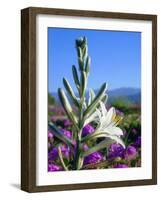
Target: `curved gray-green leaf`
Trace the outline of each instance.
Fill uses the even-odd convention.
[[[66,166],[64,162],[63,157],[61,150],[61,148],[62,147],[58,146],[58,155],[61,163],[65,171],[68,171],[68,167]]]
[[[88,52],[88,49],[87,44],[82,50],[83,60],[85,60],[87,56]]]
[[[95,94],[93,90],[91,88],[89,91],[88,105],[89,106],[94,99],[95,98]]]
[[[83,70],[81,73],[81,95],[84,96],[85,94],[86,87],[87,83],[87,77],[85,72]]]
[[[89,74],[90,66],[91,60],[89,56],[88,56],[86,60],[85,69],[86,74]]]
[[[107,84],[105,82],[101,87],[98,93],[95,97],[93,101],[91,103],[87,108],[84,113],[84,117],[86,117],[86,116],[91,114],[95,109],[105,94],[105,92],[107,88]]]
[[[48,125],[50,130],[54,135],[56,137],[63,142],[68,145],[71,146],[73,145],[71,140],[64,135],[62,131],[57,128],[54,124],[50,122]]]
[[[107,148],[112,142],[112,140],[108,139],[106,139],[104,140],[93,147],[88,149],[88,150],[82,153],[81,156],[84,157],[89,155],[104,148]]]
[[[74,91],[73,90],[68,81],[64,78],[63,79],[64,86],[70,97],[74,104],[78,107],[79,107],[79,103],[76,96],[75,95]]]
[[[76,67],[73,65],[72,68],[73,75],[74,81],[78,89],[79,89],[80,84],[77,71]]]
[[[108,99],[108,95],[106,94],[105,94],[102,99],[101,101],[105,104],[106,104]]]
[[[78,57],[79,70],[82,71],[84,70],[84,61],[82,60],[83,59]]]
[[[111,135],[106,132],[97,132],[97,129],[96,132],[93,133],[86,136],[87,137],[82,138],[82,142],[86,142],[97,138],[107,138],[112,141],[115,142],[119,143],[120,144],[124,147],[125,147],[125,145],[122,139],[119,137],[115,135]]]
[[[58,92],[59,98],[64,109],[68,117],[76,128],[78,129],[77,123],[78,123],[77,119],[73,112],[72,108],[64,92],[60,87],[58,90]]]
[[[82,57],[82,49],[79,47],[76,48],[77,50],[78,57],[82,59],[83,55]]]

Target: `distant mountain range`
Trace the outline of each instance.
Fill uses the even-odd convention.
[[[111,90],[108,92],[110,96],[124,96],[135,95],[141,92],[142,91],[138,88],[133,88],[127,87],[129,88],[123,87],[125,88],[120,88],[112,90]]]
[[[141,89],[137,88],[117,88],[119,89],[115,89],[108,92],[109,102],[115,101],[114,100],[119,98],[129,101],[129,102],[137,104],[137,103],[141,103]]]
[[[115,100],[119,99],[123,99],[131,103],[137,104],[141,102],[141,89],[137,88],[133,88],[127,87],[129,88],[122,87],[124,88],[121,88],[110,90],[107,92],[108,96],[108,102],[111,103]],[[54,93],[51,93],[53,97],[54,97],[57,102],[59,102],[59,98],[57,93],[56,92],[52,92]],[[95,93],[99,92],[97,91],[99,90],[95,90]],[[88,97],[88,94],[87,95]]]

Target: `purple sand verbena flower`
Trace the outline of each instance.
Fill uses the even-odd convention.
[[[53,138],[53,134],[49,131],[48,132],[48,137],[49,139]]]
[[[128,160],[130,160],[136,158],[136,157],[138,153],[135,147],[131,145],[129,145],[126,149],[124,153],[124,158]]]
[[[50,142],[48,142],[48,148],[52,147],[51,146]]]
[[[66,137],[71,138],[72,134],[69,130],[61,129],[61,130]]]
[[[95,152],[85,157],[83,165],[84,164],[85,165],[98,163],[99,162],[103,160],[103,155],[99,152]]]
[[[63,145],[61,148],[62,154],[65,155],[63,156],[67,158],[67,156],[68,158],[70,153],[70,149],[67,145]]]
[[[108,158],[111,159],[118,157],[121,157],[122,158],[124,154],[124,147],[123,149],[122,145],[116,143],[112,143],[114,144],[111,144],[108,150],[109,151],[108,154]]]
[[[116,168],[128,168],[128,165],[126,164],[117,164],[113,167]]]
[[[55,122],[57,120],[57,116],[53,116],[55,115],[51,116],[51,118],[50,118],[52,122]]]
[[[139,147],[141,147],[141,136],[139,136],[136,140],[134,144],[134,146],[138,148]]]
[[[54,160],[58,158],[58,148],[56,147],[54,147],[48,154],[49,161],[50,160]],[[67,145],[63,145],[60,147],[61,149],[62,155],[66,158],[68,158],[70,154],[70,149]]]
[[[49,172],[56,171],[61,171],[62,169],[62,167],[58,165],[52,164],[48,164],[48,170]]]
[[[93,128],[94,127],[88,124],[87,125],[83,127],[82,134],[83,137],[88,135],[89,134],[93,133],[95,129]]]
[[[64,119],[63,121],[64,127],[67,127],[72,125],[71,121],[67,119]]]
[[[72,134],[69,130],[61,129],[60,129],[65,136],[69,138],[71,138]],[[53,137],[55,135],[50,132],[50,135],[48,131],[48,133],[48,138],[51,138],[51,135]]]
[[[52,148],[48,154],[48,158],[49,160],[51,159],[55,160],[53,159],[57,159],[58,155],[58,150],[55,146],[53,149]]]

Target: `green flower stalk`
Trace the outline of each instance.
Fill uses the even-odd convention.
[[[53,123],[49,123],[49,127],[51,131],[56,132],[55,136],[62,142],[69,146],[70,146],[72,152],[74,152],[70,164],[70,169],[74,170],[79,170],[83,168],[84,157],[89,155],[92,153],[108,147],[112,142],[116,142],[124,146],[124,144],[120,137],[123,133],[121,129],[117,125],[120,120],[116,116],[115,110],[116,109],[112,108],[108,111],[106,110],[105,103],[107,100],[107,93],[106,95],[107,88],[107,84],[103,83],[96,95],[93,90],[89,90],[89,98],[86,100],[88,78],[89,78],[91,58],[88,56],[88,52],[87,37],[82,37],[76,40],[76,47],[78,59],[78,71],[75,65],[72,66],[72,72],[75,85],[78,91],[78,95],[76,95],[69,82],[63,77],[63,82],[66,94],[63,89],[58,88],[58,93],[60,101],[65,111],[67,116],[73,125],[73,137],[76,141],[74,142],[70,139],[63,135],[60,130],[57,129]],[[93,122],[97,125],[95,131],[91,134],[85,137],[82,137],[82,131],[84,126]],[[98,138],[104,139],[99,143],[85,151],[82,147],[87,142],[91,140],[97,139]],[[59,156],[62,166],[65,170],[69,170],[69,167],[66,166],[62,155],[60,147],[59,150]],[[73,104],[77,109],[77,113],[74,112],[69,100],[68,101],[68,96]]]

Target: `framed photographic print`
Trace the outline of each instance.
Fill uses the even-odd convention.
[[[22,10],[21,15],[21,69],[22,73],[21,90],[21,108],[22,112],[21,123],[21,188],[26,191],[33,192],[114,187],[145,185],[152,185],[157,184],[157,15],[121,13],[43,8],[35,8],[31,7]]]

